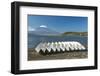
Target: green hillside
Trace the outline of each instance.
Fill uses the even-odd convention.
[[[61,35],[74,35],[83,36],[87,36],[89,34],[86,32],[65,32]]]

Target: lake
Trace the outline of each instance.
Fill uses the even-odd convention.
[[[44,36],[36,35],[28,34],[28,48],[34,48],[41,42],[52,42],[65,41],[77,41],[84,45],[85,46],[87,46],[87,42],[88,38],[85,36]]]

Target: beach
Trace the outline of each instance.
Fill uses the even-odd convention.
[[[39,60],[50,60],[63,59],[81,59],[88,58],[88,51],[87,50],[83,51],[76,51],[66,52],[54,54],[47,55],[43,55],[36,52],[34,48],[29,48],[28,51],[28,61],[32,61],[36,60],[34,61]]]

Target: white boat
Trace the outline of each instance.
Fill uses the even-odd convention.
[[[87,49],[79,42],[75,41],[64,41],[60,42],[61,41],[57,42],[42,42],[37,45],[35,49],[37,53],[38,52],[39,54],[40,50],[44,52],[45,54],[46,51],[50,53],[51,52],[56,53],[54,52],[59,52],[59,53],[63,51],[63,52],[70,51],[74,51],[79,50],[79,51]]]

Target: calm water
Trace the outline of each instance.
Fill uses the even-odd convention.
[[[77,41],[86,46],[87,44],[87,37],[81,36],[39,36],[28,34],[28,48],[33,48],[37,46],[40,42],[51,42],[64,41]]]

